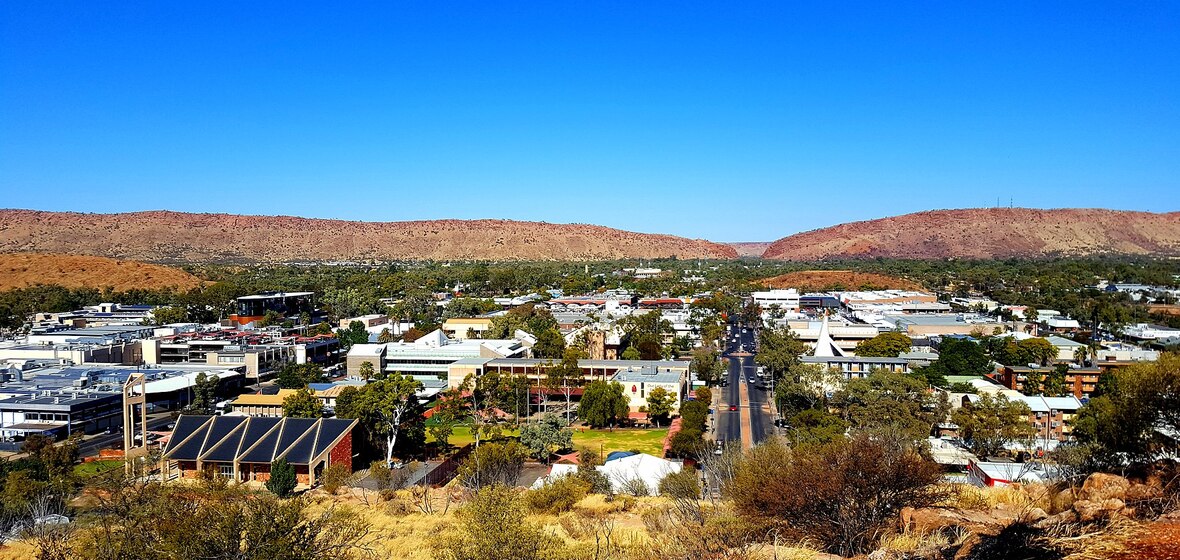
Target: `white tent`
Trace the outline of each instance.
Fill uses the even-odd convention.
[[[598,471],[604,474],[611,483],[613,491],[617,493],[625,493],[637,481],[641,481],[648,491],[653,494],[657,492],[661,480],[669,474],[680,472],[682,464],[651,455],[640,453],[608,461],[604,465],[596,467]]]

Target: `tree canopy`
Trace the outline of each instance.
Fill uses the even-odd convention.
[[[856,344],[855,355],[865,357],[897,357],[903,353],[908,352],[912,346],[912,340],[904,334],[899,332],[884,332],[870,339],[864,340]]]
[[[623,419],[627,418],[629,410],[629,398],[624,394],[625,389],[620,383],[595,380],[586,386],[581,400],[578,407],[578,417],[593,428],[600,428],[618,425]]]
[[[323,404],[313,393],[308,387],[303,387],[288,395],[284,398],[282,407],[284,416],[295,418],[318,418],[322,416]]]

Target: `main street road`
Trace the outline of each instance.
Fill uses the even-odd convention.
[[[721,403],[717,412],[717,424],[716,439],[727,442],[738,441],[745,447],[759,443],[773,434],[774,428],[769,406],[770,396],[764,383],[757,377],[753,354],[755,343],[754,330],[739,324],[729,326],[726,343],[729,366],[727,377],[727,386],[721,388]]]

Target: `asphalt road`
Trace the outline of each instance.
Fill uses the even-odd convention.
[[[757,444],[773,434],[774,429],[768,403],[771,396],[757,376],[753,355],[755,347],[755,337],[753,329],[743,327],[739,325],[731,325],[727,340],[726,353],[729,357],[728,385],[721,388],[721,404],[717,413],[717,424],[716,439],[723,441],[744,441],[748,444]],[[743,418],[748,416],[745,428],[750,434],[743,434]]]

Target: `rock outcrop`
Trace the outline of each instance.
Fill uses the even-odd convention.
[[[279,216],[255,216],[157,211],[116,214],[97,214],[0,209],[0,252],[31,252],[77,254],[156,261],[206,261],[269,262],[374,260],[599,260],[629,258],[737,258],[737,251],[723,244],[666,235],[639,233],[586,224],[556,224],[499,220],[445,220],[397,222],[364,222]]]
[[[1160,213],[1083,209],[1044,210],[1017,208],[990,208],[984,209],[938,210],[839,225],[792,235],[775,241],[763,254],[763,258],[803,261],[858,258],[993,258],[1096,255],[1105,254],[1130,255],[1180,255],[1180,212]]]

